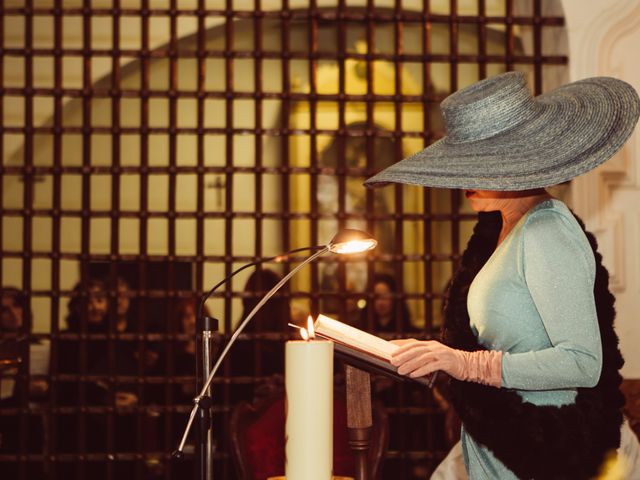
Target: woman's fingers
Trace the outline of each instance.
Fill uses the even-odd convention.
[[[391,363],[398,368],[398,374],[407,375],[413,378],[423,376],[431,373],[437,370],[447,370],[448,361],[450,349],[437,341],[430,340],[428,341],[417,341],[404,344],[395,351],[392,355]]]
[[[441,345],[440,342],[433,340],[419,341],[415,339],[407,339],[411,341],[409,341],[400,345],[400,347],[392,353],[392,357],[396,357],[401,355],[406,352],[414,348],[421,347],[430,347],[432,348]]]
[[[398,367],[413,359],[417,356],[421,355],[425,351],[425,346],[416,343],[405,349],[401,353],[393,352],[391,360],[392,365]]]
[[[408,374],[423,366],[423,365],[431,363],[436,360],[436,359],[431,351],[424,349],[417,349],[411,352],[407,352],[407,355],[414,352],[413,356],[409,357],[398,366],[398,373],[404,375]]]
[[[395,366],[399,366],[401,365],[410,359],[427,351],[436,351],[439,344],[439,342],[431,341],[415,341],[415,342],[403,345],[392,353],[391,363]]]
[[[392,354],[392,358],[397,357],[402,354],[409,350],[425,343],[424,341],[419,341],[415,339],[406,339],[409,341],[400,344],[399,348],[395,350]]]
[[[442,369],[441,361],[435,360],[432,362],[428,363],[413,371],[408,375],[413,378],[421,377]]]
[[[413,338],[408,338],[410,339],[396,339],[390,340],[390,342],[396,345],[401,346],[411,343],[414,343],[419,341]]]

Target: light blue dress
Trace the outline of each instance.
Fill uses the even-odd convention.
[[[481,345],[488,349],[502,351],[502,388],[514,389],[525,401],[538,405],[560,405],[574,403],[577,387],[593,387],[598,383],[602,362],[602,351],[593,292],[595,276],[595,261],[592,250],[581,228],[565,204],[558,200],[552,199],[540,203],[527,212],[497,248],[471,284],[467,300],[471,326]],[[470,479],[513,479],[518,478],[485,448],[463,430],[462,437],[463,455]]]

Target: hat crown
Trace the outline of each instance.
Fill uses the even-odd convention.
[[[524,74],[520,72],[508,72],[473,84],[450,95],[441,104],[441,110],[448,136],[448,142],[466,142],[486,139],[517,126],[536,115],[536,103],[528,88]]]

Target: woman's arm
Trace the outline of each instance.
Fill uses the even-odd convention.
[[[544,390],[595,386],[599,379],[602,362],[602,350],[593,291],[595,275],[595,262],[592,251],[586,239],[567,218],[556,212],[542,210],[534,213],[526,222],[524,231],[520,269],[539,314],[552,346],[543,350],[512,354],[504,353],[502,359],[502,387],[529,390]]]
[[[592,250],[578,226],[566,224],[568,220],[557,213],[540,211],[535,213],[527,222],[519,268],[532,297],[552,346],[542,350],[511,354],[497,351],[466,352],[450,348],[436,341],[411,341],[404,344],[393,354],[392,363],[399,367],[398,373],[415,377],[425,375],[437,370],[443,370],[455,378],[494,386],[526,390],[546,390],[596,386],[599,379],[602,362],[602,350],[593,292],[595,276],[595,263]]]

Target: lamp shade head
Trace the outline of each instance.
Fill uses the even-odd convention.
[[[356,229],[343,229],[336,234],[328,245],[329,250],[334,253],[341,254],[350,254],[361,253],[375,248],[378,242],[373,237],[367,233]]]

